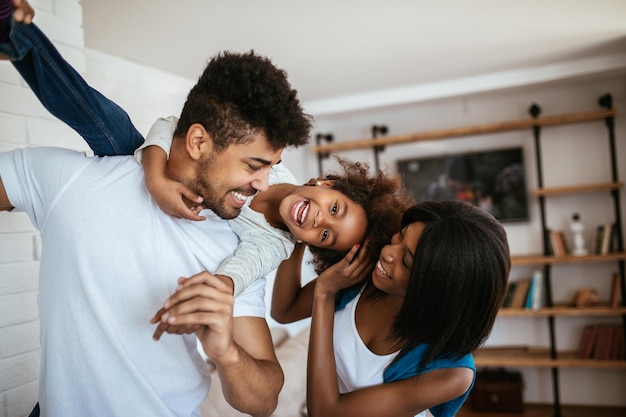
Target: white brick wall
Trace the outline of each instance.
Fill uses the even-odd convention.
[[[37,300],[38,292],[38,234],[24,213],[0,213],[0,417],[16,417],[28,415],[36,401],[39,358],[39,326]],[[145,134],[156,117],[179,113],[188,92],[195,80],[187,80],[99,52],[85,49],[82,25],[82,9],[78,0],[30,0],[36,10],[35,22],[50,37],[66,59],[95,87],[116,101],[131,114],[138,129]],[[0,151],[29,146],[58,146],[87,151],[87,147],[75,132],[52,117],[39,103],[10,63],[0,61]]]

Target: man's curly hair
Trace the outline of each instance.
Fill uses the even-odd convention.
[[[326,175],[324,179],[333,180],[335,184],[330,187],[341,192],[365,209],[368,223],[365,236],[369,241],[369,256],[373,260],[378,258],[383,247],[390,242],[392,236],[400,230],[401,219],[405,211],[415,203],[413,198],[402,185],[401,176],[391,177],[380,170],[373,176],[368,175],[369,165],[364,163],[350,161],[342,158],[336,157],[343,170],[343,174],[333,173]],[[312,263],[317,274],[343,259],[348,252],[308,246],[313,256]]]
[[[295,90],[288,81],[286,72],[274,66],[268,58],[259,56],[252,51],[245,53],[223,52],[211,59],[195,86],[191,89],[184,106],[175,132],[174,137],[184,136],[191,125],[200,122],[212,137],[216,151],[220,152],[235,143],[245,143],[251,140],[252,135],[265,133],[274,151],[290,146],[296,147],[307,143],[312,125],[312,117],[304,113]]]

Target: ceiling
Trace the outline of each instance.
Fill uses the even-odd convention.
[[[82,0],[86,46],[117,55],[194,80],[200,75],[208,58],[222,50],[245,51],[252,49],[271,58],[278,66],[286,70],[302,101],[308,103],[375,92],[392,91],[526,68],[540,68],[563,62],[579,63],[591,57],[626,56],[626,0],[620,0],[369,0],[323,0],[311,1],[289,0],[237,0],[233,1],[201,0]]]

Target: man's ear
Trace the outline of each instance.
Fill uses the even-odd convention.
[[[212,152],[213,146],[212,139],[210,135],[200,123],[194,123],[188,128],[186,136],[186,149],[191,158],[195,160],[200,159],[203,153],[208,153]]]

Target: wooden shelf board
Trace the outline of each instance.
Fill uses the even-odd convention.
[[[575,352],[558,352],[557,359],[550,358],[549,350],[544,348],[522,347],[485,347],[474,352],[474,360],[477,367],[487,367],[491,366],[502,367],[527,367],[550,368],[580,368],[613,369],[626,370],[626,360],[605,360],[579,359]]]
[[[621,260],[626,260],[626,253],[622,252],[618,253],[611,253],[603,255],[599,255],[595,254],[591,255],[576,256],[570,255],[560,257],[550,256],[546,256],[538,254],[534,255],[512,256],[511,261],[512,266],[531,265],[540,265],[566,263],[583,263],[606,262]]]
[[[456,415],[456,417],[554,417],[554,405],[548,404],[524,403],[524,410],[520,413],[506,413],[496,412],[492,413],[473,411],[469,402],[462,407]],[[561,405],[562,417],[622,417],[626,416],[626,407],[600,406],[602,405]]]
[[[616,308],[612,308],[607,305],[597,305],[599,306],[585,307],[562,306],[546,307],[535,310],[516,308],[502,308],[497,315],[500,317],[529,317],[570,316],[626,316],[626,306],[621,306]]]
[[[619,189],[623,188],[624,184],[623,182],[612,182],[610,183],[602,183],[578,185],[554,187],[549,187],[538,189],[534,191],[535,196],[541,196],[560,195],[582,193],[588,192],[607,191]]]
[[[553,126],[599,120],[617,115],[617,111],[613,109],[602,109],[593,111],[542,117],[480,125],[401,135],[382,137],[374,139],[370,138],[346,142],[341,142],[314,146],[310,149],[315,153],[320,153],[358,149],[389,145],[456,138],[485,134],[529,129],[535,126]]]

